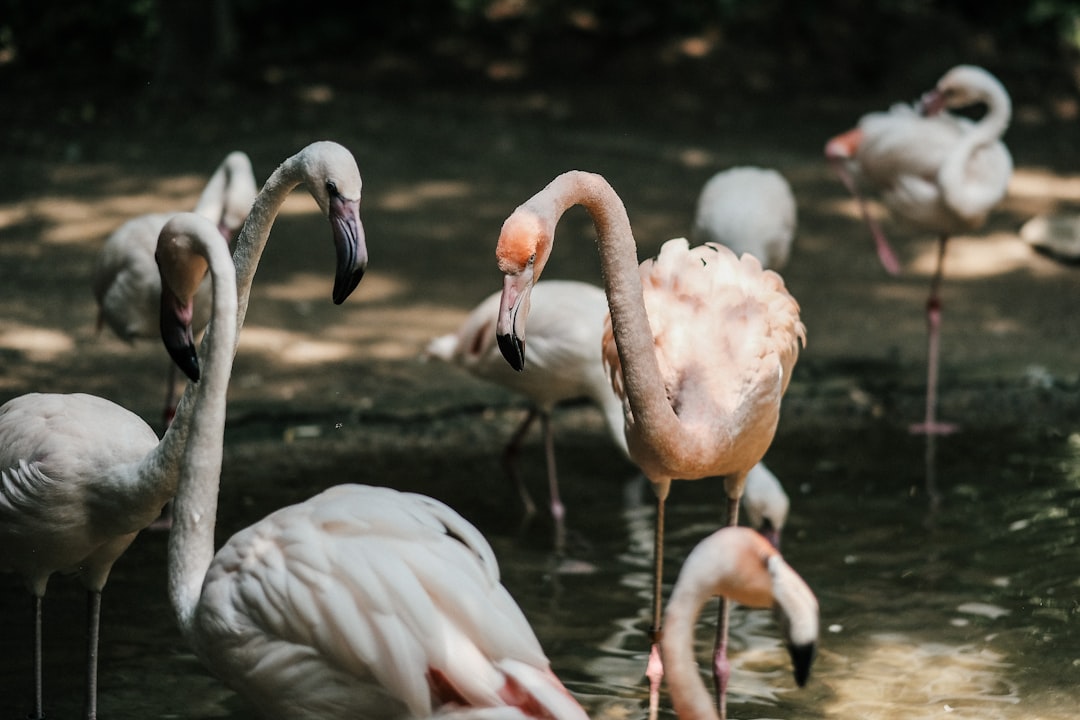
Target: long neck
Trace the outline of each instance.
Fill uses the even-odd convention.
[[[190,411],[199,413],[192,423],[181,458],[181,468],[173,512],[174,518],[169,540],[169,594],[181,631],[188,637],[204,577],[214,555],[214,531],[217,511],[218,485],[222,461],[227,392],[237,335],[237,293],[230,266],[231,262],[223,243],[219,243],[221,251],[216,257],[212,254],[210,264],[213,287],[213,316],[202,342],[201,355],[205,360],[203,375],[194,388]]]
[[[679,433],[678,419],[668,401],[655,351],[653,336],[645,308],[636,245],[624,204],[602,176],[583,172],[571,172],[560,176],[525,206],[541,217],[553,218],[552,228],[562,214],[573,204],[581,204],[592,217],[598,236],[597,242],[614,335],[622,368],[625,392],[633,414],[633,421],[648,448],[667,447],[667,439]]]
[[[974,222],[979,222],[1004,193],[1008,180],[1008,169],[1001,175],[980,173],[971,166],[975,153],[992,151],[991,146],[998,142],[1007,128],[1011,118],[1011,100],[1003,88],[997,84],[987,86],[984,100],[987,107],[987,113],[967,130],[943,164],[939,172],[938,178],[949,205],[956,213]],[[983,161],[978,167],[994,169],[994,164]]]

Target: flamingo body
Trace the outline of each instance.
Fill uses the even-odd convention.
[[[274,513],[230,538],[210,565],[194,617],[192,634],[197,652],[211,670],[246,697],[267,717],[320,718],[355,717],[398,719],[464,714],[483,708],[524,708],[526,716],[583,719],[585,714],[557,679],[524,615],[499,581],[499,571],[492,550],[477,530],[447,506],[430,498],[379,487],[343,485]]]
[[[698,200],[690,238],[695,245],[711,242],[727,246],[738,255],[749,252],[760,260],[764,267],[775,270],[785,267],[789,259],[797,221],[796,202],[789,184],[780,173],[772,169],[753,167],[735,167],[713,175],[703,187]]]

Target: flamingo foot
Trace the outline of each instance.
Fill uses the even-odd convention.
[[[647,668],[645,674],[649,681],[649,720],[656,720],[658,715],[660,684],[663,677],[663,666],[658,643],[654,642],[651,647]]]
[[[869,218],[870,227],[874,240],[879,260],[887,273],[892,276],[898,276],[901,271],[901,266],[895,252],[885,237],[883,232],[877,224],[875,220]]]

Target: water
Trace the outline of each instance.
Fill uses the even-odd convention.
[[[944,502],[933,515],[923,488],[922,441],[872,422],[864,427],[782,429],[768,460],[792,497],[792,514],[784,539],[785,556],[816,591],[822,608],[820,653],[806,689],[797,689],[769,611],[734,609],[730,718],[1073,718],[1080,693],[1080,557],[1080,437],[1038,429],[1017,433],[973,427],[939,442],[936,471]],[[339,481],[381,482],[434,495],[456,506],[488,535],[502,564],[504,581],[526,612],[558,673],[594,717],[641,718],[644,714],[652,508],[650,491],[608,444],[591,410],[575,408],[560,421],[559,459],[570,530],[571,567],[560,567],[551,556],[552,529],[544,514],[520,528],[517,496],[498,470],[498,446],[509,431],[510,413],[468,413],[431,419],[344,424],[338,418],[229,427],[220,529],[225,535],[277,508]],[[144,533],[116,566],[104,597],[99,708],[101,718],[253,718],[250,707],[205,672],[175,631],[165,595],[165,533]],[[82,697],[83,594],[73,579],[56,577],[46,599],[46,698],[51,718],[77,717]],[[30,600],[10,575],[1,579],[0,718],[25,717],[30,699]],[[672,580],[687,550],[717,526],[719,485],[703,482],[675,484],[669,504],[668,577]],[[526,474],[541,505],[544,499],[539,447],[535,442],[525,450]],[[713,614],[709,608],[700,623],[699,648],[703,664],[711,649]],[[673,718],[666,695],[661,712]]]

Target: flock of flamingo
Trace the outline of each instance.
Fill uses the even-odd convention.
[[[115,561],[172,499],[167,578],[169,596],[180,632],[206,667],[268,718],[586,718],[585,711],[557,677],[528,621],[500,581],[494,551],[479,531],[448,505],[426,496],[359,484],[342,484],[257,521],[214,550],[229,378],[258,262],[285,196],[303,184],[329,222],[337,261],[331,299],[340,305],[360,283],[369,258],[359,211],[362,181],[352,154],[334,142],[315,142],[283,162],[258,191],[244,153],[232,153],[214,175],[194,212],[138,218],[108,239],[93,283],[103,322],[124,339],[159,335],[174,364],[190,379],[175,404],[170,377],[166,403],[167,429],[160,439],[144,420],[108,400],[91,395],[25,394],[0,407],[0,570],[18,573],[32,594],[35,630],[33,719],[44,718],[41,604],[52,573],[76,573],[89,594],[85,718],[96,718],[98,633],[102,591]],[[714,176],[702,191],[691,238],[666,241],[655,258],[640,262],[626,208],[601,175],[567,171],[517,208],[504,222],[495,252],[505,285],[474,310],[457,333],[433,340],[427,352],[526,396],[534,406],[504,453],[508,471],[529,424],[541,418],[558,548],[565,509],[559,497],[551,414],[561,401],[584,396],[601,408],[611,437],[651,483],[656,500],[651,646],[646,663],[650,716],[656,718],[663,681],[679,718],[725,718],[729,603],[774,609],[799,685],[807,682],[818,638],[818,604],[808,585],[782,558],[777,547],[790,503],[777,480],[761,463],[778,427],[781,403],[807,332],[781,276],[795,231],[795,199],[780,173],[739,167]],[[891,212],[942,238],[928,306],[930,352],[926,416],[918,431],[947,432],[935,416],[940,264],[949,234],[978,227],[1005,193],[1012,162],[1000,138],[1009,121],[1009,95],[988,71],[965,65],[949,71],[918,104],[866,115],[856,129],[828,141],[826,155],[849,188],[876,189]],[[720,478],[729,502],[722,526],[687,555],[666,604],[663,597],[664,506],[674,480]],[[541,279],[562,213],[580,203],[594,220],[604,286]],[[695,625],[705,601],[721,597],[710,693],[692,652]],[[866,212],[882,260],[892,272],[898,267],[880,229]],[[976,103],[988,106],[980,122],[967,121],[945,111]],[[752,527],[738,527],[740,505],[746,506]],[[518,477],[523,502],[534,506]]]

